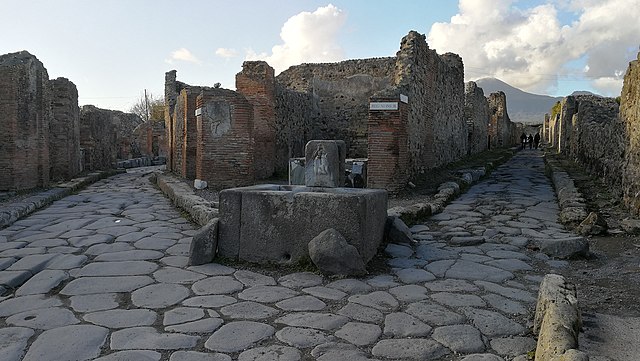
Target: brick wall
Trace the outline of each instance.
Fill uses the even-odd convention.
[[[465,99],[464,116],[467,124],[469,137],[468,146],[468,154],[475,154],[486,150],[488,146],[488,132],[489,110],[489,105],[482,88],[479,88],[475,82],[467,82],[465,85]]]
[[[218,189],[248,185],[253,184],[255,180],[254,159],[254,140],[253,133],[254,129],[253,118],[254,111],[250,103],[239,93],[225,89],[206,89],[198,96],[196,105],[201,113],[197,118],[198,144],[196,166],[196,177],[208,182],[210,187]]]
[[[400,100],[400,96],[380,98],[371,98],[372,109],[376,103],[386,103],[397,104],[397,110],[385,110],[373,109],[369,110],[368,131],[368,149],[369,159],[367,169],[367,188],[384,188],[391,192],[396,192],[404,188],[409,178],[409,165],[410,157],[408,149],[408,117],[410,106]]]
[[[236,85],[237,91],[243,95],[253,107],[253,116],[255,148],[254,167],[257,179],[262,179],[270,177],[274,174],[276,163],[276,95],[274,69],[263,61],[245,61],[241,72],[236,75]]]
[[[77,88],[72,82],[65,78],[57,78],[49,82],[52,92],[51,106],[52,116],[50,128],[50,160],[51,166],[50,177],[54,180],[70,179],[82,171],[81,166],[80,139],[78,96]]]
[[[0,56],[0,170],[0,190],[19,190],[47,186],[49,182],[50,163],[49,154],[49,131],[51,116],[50,109],[51,97],[47,70],[37,58],[25,51]]]

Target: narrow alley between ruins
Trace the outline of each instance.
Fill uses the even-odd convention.
[[[557,223],[558,207],[551,183],[545,175],[541,151],[522,151],[424,223],[411,227],[415,244],[387,244],[389,272],[356,279],[335,279],[308,272],[287,273],[243,265],[210,264],[187,267],[189,247],[195,229],[150,182],[143,169],[102,180],[84,190],[56,202],[0,231],[0,282],[3,286],[0,307],[0,360],[55,360],[78,359],[119,360],[368,360],[526,360],[526,354],[537,347],[531,328],[538,288],[544,274],[566,266],[567,261],[555,260],[526,246],[540,239],[568,239],[576,236]]]

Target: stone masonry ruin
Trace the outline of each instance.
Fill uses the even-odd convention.
[[[242,152],[208,144],[197,144],[199,139],[208,139],[206,134],[200,134],[195,113],[202,114],[204,103],[196,105],[195,99],[205,93],[223,90],[201,86],[193,86],[177,81],[175,70],[165,74],[165,123],[168,158],[168,169],[187,179],[201,179],[217,189],[244,184],[287,172],[289,159],[303,157],[305,144],[312,139],[331,139],[344,141],[346,148],[346,158],[368,158],[368,186],[397,191],[405,187],[409,180],[433,168],[442,166],[487,148],[490,135],[492,147],[515,145],[515,127],[507,116],[505,94],[493,95],[488,101],[477,86],[465,90],[463,61],[456,53],[439,55],[427,45],[424,35],[412,31],[403,38],[396,57],[349,60],[336,63],[304,64],[293,66],[274,77],[273,68],[263,61],[247,61],[236,77],[236,91],[227,90],[226,102],[232,111],[231,99],[238,103],[244,97],[251,118],[252,126]],[[230,172],[225,180],[215,179],[215,166],[231,170],[233,164],[241,164],[246,168],[236,174]],[[399,103],[398,109],[380,109],[371,104],[380,102]],[[208,157],[211,173],[195,171],[199,167],[204,170],[203,159]],[[207,147],[217,148],[217,156],[212,157]],[[221,142],[225,137],[209,137],[214,142]],[[250,158],[253,166],[253,174],[248,170]]]
[[[584,166],[589,172],[605,181],[613,192],[622,197],[626,206],[635,214],[640,214],[640,156],[640,143],[638,139],[640,119],[640,69],[639,60],[630,63],[624,79],[624,84],[619,104],[616,99],[589,95],[568,96],[561,101],[553,115],[546,115],[542,129],[543,139],[556,152],[564,155]]]
[[[116,164],[116,160],[138,157],[142,154],[133,130],[143,122],[137,115],[87,106],[81,110],[78,106],[78,91],[74,83],[63,77],[50,80],[43,64],[33,55],[25,51],[0,56],[0,160],[0,191],[26,190],[38,187],[47,187],[51,181],[62,181],[70,179],[85,171],[112,169]]]

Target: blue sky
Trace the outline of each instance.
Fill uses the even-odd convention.
[[[619,95],[622,77],[629,61],[635,59],[640,41],[640,0],[425,0],[403,1],[353,0],[317,1],[313,0],[196,1],[134,0],[84,1],[78,0],[0,0],[3,11],[0,23],[0,54],[27,49],[43,62],[51,77],[67,77],[77,85],[81,104],[92,104],[106,108],[127,110],[146,88],[155,95],[162,95],[165,71],[178,70],[178,80],[195,85],[211,85],[220,81],[225,88],[235,89],[234,79],[244,60],[265,59],[278,71],[302,62],[329,62],[358,58],[393,56],[399,48],[401,38],[411,30],[426,34],[430,47],[441,53],[452,51],[463,56],[467,81],[487,76],[494,76],[528,91],[553,95],[566,95],[575,90],[589,90],[612,96]]]

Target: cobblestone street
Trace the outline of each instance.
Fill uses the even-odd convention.
[[[386,248],[392,273],[353,279],[333,279],[306,272],[278,276],[216,264],[186,267],[191,237],[196,230],[149,181],[141,170],[105,179],[23,219],[0,232],[0,319],[0,360],[220,360],[426,360],[511,360],[536,348],[531,328],[538,286],[544,273],[567,265],[526,247],[534,239],[564,239],[576,237],[557,222],[558,208],[552,185],[545,175],[541,151],[522,151],[423,224],[412,227],[414,245],[389,244]]]

